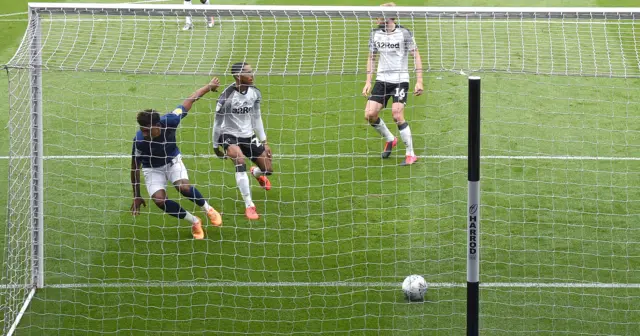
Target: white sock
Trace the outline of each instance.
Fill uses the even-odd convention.
[[[186,24],[192,24],[192,20],[191,16],[187,16],[185,19]],[[184,0],[184,5],[187,6],[191,6],[192,4],[191,0]]]
[[[249,180],[246,171],[242,172],[237,172],[235,173],[237,185],[240,191],[246,206],[247,207],[251,207],[255,205],[252,201]]]
[[[205,203],[201,208],[204,212],[208,212],[208,211],[211,207],[206,200]]]
[[[387,142],[395,140],[393,135],[389,130],[385,123],[384,122],[380,117],[378,120],[378,124],[372,124],[372,125],[381,136],[384,137]]]
[[[186,214],[186,215],[183,219],[191,223],[191,224],[195,223],[196,219],[192,214],[187,211]]]
[[[258,177],[264,174],[259,167],[254,167],[254,170],[253,168],[252,173],[254,177]]]
[[[409,125],[405,122],[406,127],[405,127],[399,131],[401,136],[401,138],[405,145],[406,149],[406,155],[415,156],[415,154],[413,148],[411,131]]]

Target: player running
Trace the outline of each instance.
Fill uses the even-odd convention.
[[[411,32],[407,29],[397,24],[395,18],[381,19],[377,19],[378,28],[372,30],[369,42],[369,54],[367,64],[367,79],[361,94],[368,98],[365,110],[365,118],[386,141],[382,158],[388,158],[391,154],[392,150],[397,144],[397,139],[389,130],[383,120],[379,116],[379,112],[386,106],[389,99],[393,98],[392,115],[406,148],[406,156],[402,165],[411,165],[417,161],[417,157],[414,152],[410,127],[404,117],[404,109],[407,101],[409,88],[408,53],[413,56],[416,69],[416,81],[414,93],[417,97],[423,93],[422,65],[420,56]],[[378,55],[379,57],[375,83],[371,92],[372,87],[373,65]],[[382,6],[396,6],[392,2]]]
[[[253,84],[253,71],[250,65],[244,62],[232,64],[231,72],[236,82],[227,87],[219,98],[216,108],[213,136],[213,144],[215,153],[220,157],[224,157],[218,147],[222,144],[227,156],[234,161],[236,173],[236,182],[245,203],[245,216],[251,220],[260,219],[255,206],[252,200],[250,186],[246,171],[245,158],[248,158],[258,166],[251,166],[250,172],[265,190],[270,190],[271,184],[267,176],[273,172],[272,165],[271,151],[267,143],[267,139],[264,129],[260,111],[261,93]]]
[[[222,222],[221,216],[214,208],[210,206],[197,189],[190,184],[186,167],[182,161],[181,154],[176,141],[176,130],[182,120],[191,108],[193,103],[210,91],[216,91],[220,84],[218,78],[213,78],[210,83],[200,88],[192,94],[171,112],[161,116],[155,111],[150,109],[142,111],[137,114],[137,121],[140,126],[133,141],[131,168],[131,181],[133,188],[134,197],[131,209],[133,216],[139,214],[140,205],[147,206],[140,194],[140,167],[144,173],[147,191],[156,205],[169,215],[188,221],[192,224],[192,234],[195,239],[201,239],[205,236],[200,219],[182,208],[177,202],[167,199],[165,187],[168,179],[180,193],[201,207],[213,226],[220,226]]]

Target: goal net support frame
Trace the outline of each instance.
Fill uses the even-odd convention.
[[[17,296],[23,295],[24,299],[18,311],[12,310],[9,301],[14,298],[5,298],[1,306],[4,319],[4,331],[6,335],[13,335],[22,317],[26,311],[37,290],[44,287],[44,208],[43,204],[44,194],[44,187],[43,160],[44,162],[43,143],[42,55],[42,41],[41,23],[37,4],[30,4],[28,14],[28,25],[22,45],[27,45],[29,49],[29,62],[23,65],[29,69],[29,108],[30,128],[27,133],[9,128],[10,144],[17,137],[28,137],[28,139],[20,139],[16,141],[26,141],[30,143],[30,152],[28,158],[18,153],[14,153],[9,147],[9,167],[21,166],[16,161],[29,160],[29,174],[25,176],[10,168],[8,173],[9,189],[13,178],[27,178],[31,187],[29,207],[25,210],[29,213],[18,213],[11,203],[11,196],[8,200],[8,211],[6,229],[5,263],[15,258],[11,251],[11,240],[8,236],[13,230],[20,231],[16,226],[25,226],[29,228],[30,234],[30,270],[25,272],[28,283],[12,282],[9,268],[4,265],[2,274],[5,279],[3,283],[6,291],[17,290]]]
[[[29,157],[24,157],[23,153],[13,152],[10,145],[10,167],[19,166],[18,161],[29,160],[28,177],[31,188],[28,215],[14,212],[21,209],[13,208],[10,196],[7,229],[8,233],[20,226],[28,226],[30,241],[30,275],[25,278],[27,282],[10,282],[4,284],[5,288],[20,290],[14,294],[23,298],[18,312],[3,301],[5,321],[4,333],[11,336],[37,290],[48,286],[44,277],[44,241],[43,172],[42,70],[41,35],[40,13],[66,13],[98,15],[102,14],[160,16],[185,16],[250,17],[315,16],[322,15],[326,17],[342,16],[347,12],[349,16],[370,18],[381,17],[411,17],[415,20],[436,17],[445,14],[454,18],[477,19],[490,18],[494,19],[529,18],[538,20],[561,18],[590,19],[636,19],[640,10],[624,8],[509,8],[439,7],[350,7],[320,6],[227,6],[223,5],[207,6],[197,5],[186,7],[181,5],[107,4],[83,4],[29,3],[28,28],[21,46],[29,46],[28,60],[14,58],[9,63],[9,67],[28,68],[30,75],[30,132],[10,129],[11,141],[25,141],[29,143]],[[477,148],[469,149],[470,161],[469,184],[469,217],[479,210],[479,143]],[[477,304],[468,311],[478,315],[477,297],[478,293],[479,251],[469,245],[467,250],[469,259],[468,278],[472,302]],[[25,177],[9,168],[9,189],[12,179]],[[469,225],[469,244],[480,237]],[[484,71],[500,71],[500,69],[465,69],[464,70],[480,73]],[[455,71],[459,69],[431,69],[426,65],[423,71]],[[469,321],[469,327],[478,329],[477,317]],[[477,121],[474,138],[479,141],[479,117]],[[479,115],[479,88],[477,86],[476,107]],[[5,252],[5,263],[12,258],[11,252]],[[561,71],[548,74],[575,75]],[[354,73],[363,74],[364,69],[353,69]],[[11,274],[5,269],[3,276],[11,278]],[[207,75],[222,75],[216,73],[202,72]],[[147,73],[144,71],[133,71],[133,73]],[[11,250],[10,244],[4,249]],[[603,76],[612,75],[603,72]],[[469,334],[477,335],[477,331]],[[20,139],[26,136],[30,139]],[[14,298],[14,303],[20,301]]]

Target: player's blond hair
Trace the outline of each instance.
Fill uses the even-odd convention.
[[[379,6],[388,7],[392,7],[397,5],[393,2],[387,2],[389,3],[384,3]],[[382,23],[386,20],[383,18],[378,18],[377,20],[380,25]],[[395,18],[388,18],[394,20],[395,22]]]

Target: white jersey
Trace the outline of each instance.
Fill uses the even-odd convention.
[[[410,77],[408,70],[408,57],[409,53],[415,51],[416,47],[415,41],[410,31],[402,26],[397,25],[393,31],[388,32],[383,28],[376,28],[370,33],[369,50],[372,53],[377,53],[379,56],[377,71],[376,80],[391,83],[398,83],[409,82]]]
[[[232,135],[236,137],[244,137],[248,138],[254,136],[254,130],[259,140],[264,141],[266,137],[261,117],[260,105],[261,101],[261,91],[255,87],[248,87],[245,93],[239,92],[235,83],[226,88],[220,96],[217,103],[215,117],[213,137],[214,144],[220,143],[220,137],[224,134]]]

